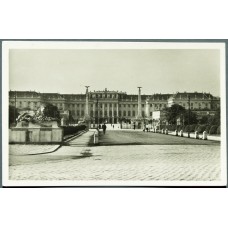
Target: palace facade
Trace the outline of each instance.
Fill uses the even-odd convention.
[[[167,107],[169,107],[173,104],[178,104],[188,109],[190,104],[190,109],[199,113],[207,112],[212,113],[220,107],[220,98],[214,96],[209,93],[197,93],[199,92],[190,93],[186,92],[173,94],[161,94],[141,95],[140,87],[138,94],[127,94],[126,92],[114,91],[110,91],[106,89],[102,91],[88,91],[84,94],[70,94],[48,93],[41,93],[33,91],[9,91],[9,105],[14,106],[21,112],[30,111],[35,111],[43,104],[50,103],[58,107],[62,115],[71,115],[76,123],[84,118],[86,113],[89,115],[92,123],[100,123],[104,121],[108,123],[119,123],[122,121],[130,121],[136,118],[142,118],[153,119],[158,111],[162,112]]]

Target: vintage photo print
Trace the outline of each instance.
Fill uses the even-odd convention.
[[[225,42],[146,42],[142,40],[137,42],[124,41],[3,41],[2,46],[3,122],[3,186],[150,186],[227,186],[226,117]]]

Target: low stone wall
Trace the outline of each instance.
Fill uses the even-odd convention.
[[[45,128],[47,127],[41,128],[22,128],[16,127],[18,128],[11,128],[9,131],[9,143],[34,143],[34,144],[37,143],[37,144],[42,143],[61,143],[63,139],[63,130],[60,128]]]

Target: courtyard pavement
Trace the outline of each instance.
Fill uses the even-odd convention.
[[[10,154],[9,180],[61,180],[82,181],[165,181],[213,181],[220,180],[220,143],[215,141],[191,139],[167,135],[143,132],[121,131],[108,131],[105,135],[101,134],[99,146],[90,146],[93,135],[93,132],[88,132],[77,138],[70,141],[68,145],[60,147],[58,150],[52,153],[21,156]]]

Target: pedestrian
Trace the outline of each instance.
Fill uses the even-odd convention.
[[[133,126],[134,130],[135,130],[136,127],[135,122]]]
[[[103,132],[104,135],[106,131],[106,127],[105,122],[102,126]]]
[[[150,125],[146,124],[146,129],[147,133],[149,130],[149,126]]]
[[[114,128],[114,123],[113,125],[113,130]]]

